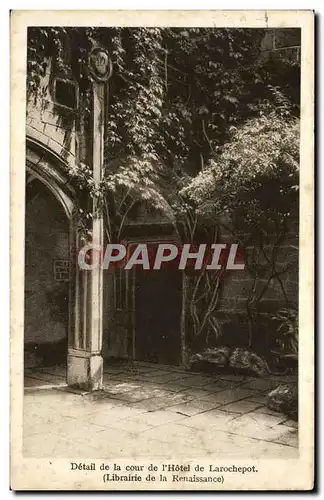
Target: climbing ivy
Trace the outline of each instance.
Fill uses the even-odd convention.
[[[66,74],[70,71],[80,84],[82,92],[89,93],[88,55],[93,39],[110,49],[114,71],[110,84],[109,114],[107,128],[106,161],[129,156],[144,157],[155,156],[172,167],[196,173],[204,166],[216,148],[226,139],[229,128],[254,114],[260,100],[268,97],[267,84],[274,80],[282,68],[278,63],[276,71],[271,62],[260,62],[259,49],[264,30],[257,29],[190,28],[82,28],[47,27],[41,28],[30,28],[28,36],[27,73],[27,86],[29,94],[34,94],[40,89],[40,81],[51,55],[55,64],[55,70]],[[282,81],[287,81],[287,70],[285,75],[281,75]],[[266,70],[271,63],[273,71]],[[288,81],[292,81],[293,75],[289,75]]]
[[[297,64],[260,57],[260,46],[265,29],[189,28],[97,28],[33,27],[28,31],[27,76],[27,89],[29,98],[36,97],[41,88],[41,80],[50,61],[54,72],[77,81],[80,89],[80,115],[91,116],[91,80],[88,71],[88,53],[95,42],[107,47],[112,57],[113,75],[110,81],[105,151],[106,174],[99,188],[93,184],[91,168],[82,164],[75,166],[69,173],[80,189],[101,199],[100,207],[110,198],[110,207],[119,196],[123,202],[121,220],[135,199],[146,203],[174,218],[185,216],[192,206],[178,194],[217,157],[219,149],[231,139],[233,128],[257,116],[265,102],[275,102],[275,87],[288,102],[292,113],[298,114],[298,81],[299,69]],[[192,227],[186,233],[193,237]],[[118,213],[114,207],[112,213]]]

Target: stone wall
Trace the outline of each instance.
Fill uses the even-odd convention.
[[[289,59],[289,60],[298,62],[300,61],[301,39],[301,29],[297,28],[277,28],[273,29],[269,29],[263,39],[261,45],[261,57],[269,57],[271,55],[275,57]]]
[[[41,78],[37,95],[31,95],[27,100],[26,133],[27,141],[32,144],[47,150],[72,168],[78,162],[80,155],[80,135],[78,113],[78,90],[76,82],[72,80],[60,80],[59,75],[52,70],[51,59],[47,64],[46,74]],[[71,87],[75,89],[75,102],[67,103],[68,105],[61,104],[62,100],[60,94],[57,89],[58,85],[62,81],[67,85],[66,89]]]
[[[258,251],[258,241],[255,245],[257,250],[256,257],[254,261],[257,267],[253,269],[251,256],[253,250],[252,246],[243,249],[246,256],[246,261],[245,269],[232,271],[225,276],[218,308],[215,316],[221,326],[222,336],[216,343],[240,346],[250,346],[261,351],[270,347],[275,347],[277,325],[273,320],[273,316],[282,308],[298,307],[298,225],[293,224],[283,243],[278,246],[276,258],[271,261],[274,245],[270,244],[264,249],[270,262]],[[249,325],[249,318],[253,323],[253,338],[251,338],[251,322]],[[272,268],[272,262],[276,264]]]

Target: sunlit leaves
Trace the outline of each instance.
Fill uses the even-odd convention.
[[[282,221],[298,210],[299,154],[299,123],[298,119],[290,115],[286,105],[275,108],[266,103],[260,110],[259,115],[247,121],[242,126],[230,128],[231,139],[223,147],[220,154],[216,154],[209,162],[207,168],[196,176],[189,185],[184,188],[183,193],[201,212],[208,211],[215,217],[228,213],[233,221],[238,215],[244,222],[244,231],[249,226],[259,226],[264,220],[282,216]]]

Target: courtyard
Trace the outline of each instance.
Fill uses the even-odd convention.
[[[283,414],[270,411],[266,405],[266,397],[269,391],[282,383],[293,383],[297,379],[293,376],[270,376],[262,379],[233,374],[210,375],[185,371],[178,367],[136,362],[120,362],[104,365],[103,390],[90,393],[72,389],[66,385],[66,366],[30,368],[25,371],[25,386],[23,432],[23,449],[25,457],[36,458],[46,457],[65,458],[103,458],[150,457],[154,458],[191,457],[207,457],[270,458],[279,456],[283,458],[298,458],[298,438],[297,423]]]

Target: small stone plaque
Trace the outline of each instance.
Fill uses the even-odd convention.
[[[67,260],[63,260],[59,259],[61,260],[54,260],[54,279],[55,281],[64,282],[69,281],[69,261]]]

